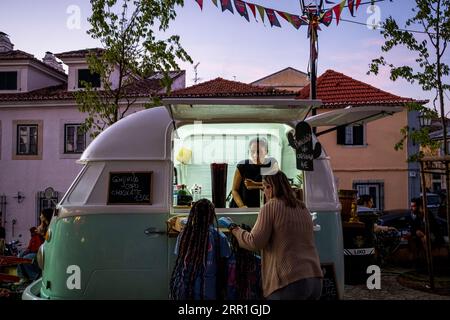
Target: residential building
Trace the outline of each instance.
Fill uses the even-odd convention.
[[[31,54],[18,50],[14,50],[13,45],[6,34],[0,32],[0,210],[6,230],[8,240],[20,238],[24,244],[28,241],[30,227],[37,224],[40,210],[44,208],[55,206],[82,168],[76,162],[91,140],[90,135],[78,130],[86,117],[78,109],[73,92],[82,89],[83,80],[91,82],[95,86],[102,88],[99,78],[89,72],[85,54],[92,52],[101,54],[102,50],[97,48],[72,51],[54,55],[49,51],[41,61]],[[137,78],[135,83],[127,89],[127,95],[137,100],[127,114],[140,110],[150,101],[150,95],[165,92],[160,82],[161,75],[156,74],[144,79]],[[185,88],[185,71],[175,71],[170,74],[173,80],[172,89]],[[62,67],[62,62],[68,66],[68,75]],[[111,82],[117,81],[112,74]]]
[[[381,107],[385,110],[404,108],[401,112],[385,112],[389,115],[366,123],[362,121],[344,126],[338,127],[326,134],[320,134],[331,127],[317,127],[317,133],[321,143],[330,157],[334,173],[340,189],[352,189],[357,190],[359,194],[369,194],[373,196],[376,208],[382,210],[401,209],[408,208],[410,199],[416,197],[420,194],[420,178],[417,163],[407,163],[408,154],[418,152],[418,146],[412,144],[409,140],[403,150],[396,151],[393,146],[403,138],[399,130],[407,125],[418,128],[417,113],[407,111],[406,104],[413,102],[425,103],[427,101],[416,101],[412,99],[397,96],[332,70],[328,70],[318,78],[317,96],[322,100],[322,107],[317,110],[318,114],[348,107]],[[293,92],[289,91],[280,92],[273,87],[268,86],[264,87],[244,84],[219,78],[214,80],[198,84],[172,93],[172,97],[195,98],[243,97],[263,99],[270,94],[279,98],[283,96],[291,97]],[[297,97],[303,99],[309,98],[309,84],[297,93]],[[289,167],[293,165],[289,159],[281,159],[281,167]],[[280,88],[292,87],[287,83],[279,82]],[[206,173],[197,172],[194,177],[200,177]],[[232,183],[229,176],[228,186]]]
[[[258,80],[254,81],[249,84],[262,87],[268,87],[275,88],[281,90],[286,90],[293,91],[297,92],[302,89],[309,84],[309,79],[307,74],[301,71],[291,67],[286,68],[281,70],[264,77]]]
[[[418,146],[409,141],[402,150],[395,151],[394,146],[403,138],[399,130],[407,125],[411,128],[419,128],[417,112],[408,112],[406,107],[408,103],[415,102],[423,104],[428,101],[419,101],[394,95],[335,71],[329,69],[317,79],[317,98],[322,100],[322,107],[317,110],[317,114],[335,109],[365,106],[404,107],[404,111],[367,123],[359,122],[342,127],[338,127],[335,131],[323,135],[319,133],[329,128],[325,127],[316,129],[321,142],[331,159],[331,163],[340,189],[356,189],[359,195],[364,194],[372,195],[376,208],[382,210],[409,208],[409,200],[420,195],[420,180],[418,164],[407,162],[408,155],[418,152]],[[308,98],[311,90],[308,85],[298,93],[298,98]]]

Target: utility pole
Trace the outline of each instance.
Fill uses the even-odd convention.
[[[313,100],[317,99],[317,70],[318,48],[318,32],[319,20],[323,7],[323,0],[300,0],[300,4],[302,11],[304,17],[305,15],[308,19],[308,36],[310,40],[310,55],[309,64],[310,86],[310,99]],[[312,115],[316,115],[317,111],[314,107],[312,110]],[[316,129],[314,126],[313,131],[315,135]]]

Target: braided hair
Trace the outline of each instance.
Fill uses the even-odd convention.
[[[172,274],[170,284],[170,298],[176,300],[181,300],[186,299],[191,300],[195,298],[194,288],[197,279],[200,279],[200,299],[204,299],[204,279],[209,241],[209,227],[214,221],[217,226],[217,218],[215,214],[215,208],[212,202],[206,199],[201,199],[193,204],[187,222],[180,235],[179,247],[178,254]],[[220,250],[216,250],[216,262],[219,261],[220,254]],[[219,238],[215,241],[215,245],[219,247]]]
[[[236,259],[236,277],[237,295],[236,299],[241,300],[253,300],[262,298],[262,293],[259,274],[260,266],[255,252],[249,251],[240,247],[236,237],[231,237],[231,247]],[[251,231],[251,227],[242,223],[241,228],[247,231]]]

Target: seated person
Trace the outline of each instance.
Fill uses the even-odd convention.
[[[376,251],[376,256],[380,264],[384,264],[387,257],[394,252],[400,243],[401,236],[397,229],[393,227],[377,225],[379,224],[375,223],[373,225],[373,229]],[[364,211],[364,209],[373,209],[374,205],[372,196],[366,194],[360,196],[357,202],[358,207],[359,211]]]
[[[32,227],[29,229],[31,238],[27,247],[24,251],[19,254],[19,257],[24,257],[28,255],[33,253],[36,254],[39,248],[42,244],[44,241],[44,239],[41,234],[38,233],[38,231],[37,227]]]
[[[357,201],[358,211],[360,211],[361,207],[363,210],[367,208],[369,209],[373,209],[374,208],[374,204],[372,196],[365,194],[366,195],[361,195]],[[397,231],[397,229],[393,227],[383,226],[381,226],[375,223],[374,226],[374,232],[393,231]]]
[[[262,175],[270,175],[270,171],[275,173],[279,170],[277,161],[271,157],[267,157],[268,151],[268,143],[266,139],[261,137],[253,138],[249,143],[250,159],[243,160],[237,164],[237,168],[234,176],[232,190],[232,195],[234,204],[230,204],[230,207],[237,207],[241,208],[250,207],[260,207],[260,191],[262,188]]]
[[[427,246],[427,241],[425,229],[425,213],[423,209],[423,203],[421,198],[415,198],[411,200],[411,214],[410,218],[411,230],[411,248],[415,257],[416,257],[422,248],[425,253]],[[442,230],[435,216],[430,212],[429,213],[430,240],[432,245],[441,245],[445,243]]]
[[[30,228],[30,232],[31,238],[28,245],[27,249],[23,252],[19,254],[19,258],[20,257],[32,260],[32,263],[25,264],[25,263],[17,265],[17,275],[21,278],[21,282],[24,282],[36,280],[41,274],[41,270],[37,264],[36,257],[39,247],[43,244],[45,240],[45,236],[53,214],[53,209],[42,209],[40,216],[40,224],[38,227],[34,227]]]

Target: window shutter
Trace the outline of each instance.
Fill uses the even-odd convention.
[[[345,128],[347,127],[343,126],[337,128],[337,144],[340,145],[345,145]]]
[[[364,143],[364,126],[362,125],[356,125],[354,126],[353,127],[353,145],[363,145]]]

